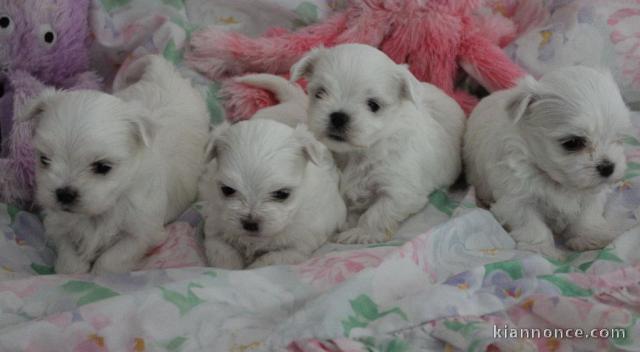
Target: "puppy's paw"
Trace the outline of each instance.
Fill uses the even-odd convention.
[[[113,260],[107,256],[103,255],[95,262],[90,272],[95,275],[99,275],[111,273],[124,273],[128,272],[133,271],[135,265],[129,261],[119,261]]]
[[[244,260],[240,254],[234,249],[229,247],[225,248],[216,246],[208,245],[206,247],[206,254],[209,265],[212,267],[229,270],[240,270],[244,268]]]
[[[371,233],[364,229],[360,227],[355,227],[338,234],[336,242],[343,244],[370,244],[384,242],[385,240],[385,233]]]
[[[302,253],[298,251],[294,250],[284,250],[280,251],[275,251],[267,253],[257,258],[247,269],[256,269],[258,268],[276,265],[293,265],[301,263],[305,261],[308,257]]]
[[[517,249],[522,250],[534,252],[538,253],[546,257],[557,260],[562,260],[565,258],[565,254],[552,243],[544,243],[542,244],[538,243],[522,242],[518,242],[516,246]]]
[[[581,251],[594,250],[601,249],[607,246],[612,240],[610,236],[602,237],[576,236],[566,241],[566,246],[570,249],[577,251]]]
[[[90,264],[82,260],[77,256],[63,255],[59,255],[56,260],[55,265],[55,272],[58,274],[82,274],[90,272]]]

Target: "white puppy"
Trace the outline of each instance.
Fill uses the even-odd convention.
[[[338,190],[338,173],[330,152],[301,125],[294,129],[278,122],[265,119],[253,119],[230,126],[225,123],[216,129],[210,145],[210,158],[214,158],[201,182],[201,197],[209,202],[206,212],[205,239],[206,253],[211,266],[229,269],[241,269],[248,265],[252,268],[280,264],[295,264],[303,261],[345,222],[346,208]]]
[[[64,92],[49,90],[36,99],[23,118],[36,120],[34,144],[38,152],[37,187],[37,200],[44,209],[46,234],[55,242],[58,254],[55,267],[57,273],[123,272],[132,270],[149,249],[163,242],[167,236],[163,225],[177,217],[196,197],[198,179],[203,169],[206,143],[208,139],[208,113],[203,99],[190,83],[179,76],[170,64],[160,57],[148,56],[129,70],[130,77],[138,82],[118,92],[114,96],[94,91]]]
[[[436,87],[418,81],[405,66],[396,64],[382,52],[372,47],[358,44],[344,44],[329,49],[321,48],[313,50],[292,67],[292,81],[304,77],[308,79],[309,104],[308,115],[310,128],[317,138],[336,154],[337,162],[342,171],[340,188],[347,203],[349,214],[347,230],[338,236],[338,243],[369,243],[387,240],[395,233],[400,222],[427,205],[429,194],[436,189],[453,184],[461,170],[461,149],[465,115],[457,103]]]
[[[587,67],[569,67],[550,72],[537,82],[531,77],[524,78],[517,87],[495,93],[481,101],[471,115],[465,138],[464,156],[467,175],[480,201],[491,205],[491,210],[509,229],[519,248],[537,251],[555,257],[562,255],[554,245],[553,234],[565,235],[569,249],[581,250],[601,248],[610,242],[619,232],[604,219],[603,212],[607,190],[623,176],[626,166],[622,142],[624,137],[631,129],[628,110],[611,75]]]

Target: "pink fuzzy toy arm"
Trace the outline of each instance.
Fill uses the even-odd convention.
[[[463,50],[460,55],[460,64],[465,70],[472,77],[491,92],[512,87],[526,74],[521,68],[508,58],[506,54],[499,47],[480,35],[468,37],[463,46]]]
[[[306,52],[319,45],[333,43],[337,35],[344,30],[347,15],[342,13],[332,17],[325,22],[307,27],[293,33],[280,31],[271,33],[266,37],[254,39],[238,33],[222,31],[210,28],[194,34],[191,40],[190,48],[185,57],[188,64],[212,79],[218,79],[249,72],[285,73]]]

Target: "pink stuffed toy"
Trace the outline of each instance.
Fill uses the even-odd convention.
[[[15,118],[30,98],[36,95],[47,86],[69,89],[88,89],[99,88],[101,80],[94,74],[87,71],[89,67],[89,44],[90,34],[88,21],[90,0],[0,0],[0,201],[24,205],[28,205],[32,200],[34,184],[35,156],[31,145],[32,127],[28,122],[16,122]]]
[[[248,72],[284,73],[311,48],[322,45],[327,46],[350,42],[368,44],[379,48],[398,63],[406,63],[418,79],[435,84],[457,100],[469,112],[477,100],[465,92],[455,91],[454,83],[460,68],[490,91],[511,87],[525,73],[509,59],[499,47],[514,38],[515,29],[512,23],[498,15],[480,15],[477,10],[481,7],[481,0],[351,0],[344,11],[335,14],[324,22],[307,27],[293,33],[280,29],[271,31],[262,38],[253,39],[238,33],[221,31],[211,28],[195,34],[192,38],[191,49],[186,58],[189,64],[213,79],[219,79]],[[235,107],[248,106],[242,113],[251,113],[251,108],[259,108],[252,101],[257,98],[268,99],[267,95],[255,90],[246,90],[241,86],[227,83],[226,91],[236,94],[230,104]]]

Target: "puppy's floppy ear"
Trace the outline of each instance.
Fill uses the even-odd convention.
[[[59,93],[58,91],[52,88],[48,88],[44,90],[39,95],[27,103],[20,111],[16,111],[17,121],[22,122],[32,121],[36,125],[38,124],[39,120],[46,109],[51,102]]]
[[[417,79],[409,70],[407,65],[403,64],[401,65],[397,65],[397,70],[395,74],[396,78],[399,83],[399,93],[400,99],[406,99],[418,105],[419,99],[419,95],[420,83]]]
[[[294,129],[293,136],[297,142],[301,145],[303,154],[306,159],[316,165],[321,165],[328,152],[325,146],[318,141],[314,137],[305,125],[300,124]]]
[[[218,126],[214,127],[213,131],[211,133],[208,141],[205,147],[205,162],[208,163],[214,159],[218,156],[218,147],[216,143],[222,134],[226,132],[231,125],[229,122],[225,121]]]
[[[538,86],[539,84],[532,76],[528,75],[521,80],[516,88],[517,92],[507,103],[507,111],[510,117],[516,123],[522,119],[530,105],[539,100]]]
[[[152,113],[143,107],[137,104],[129,103],[130,109],[128,120],[131,126],[134,138],[142,146],[149,147],[154,140],[157,130],[157,126],[151,115]]]
[[[301,78],[308,78],[312,76],[318,59],[326,50],[325,48],[321,46],[313,49],[310,51],[292,66],[290,70],[290,81],[293,82],[297,81]]]

